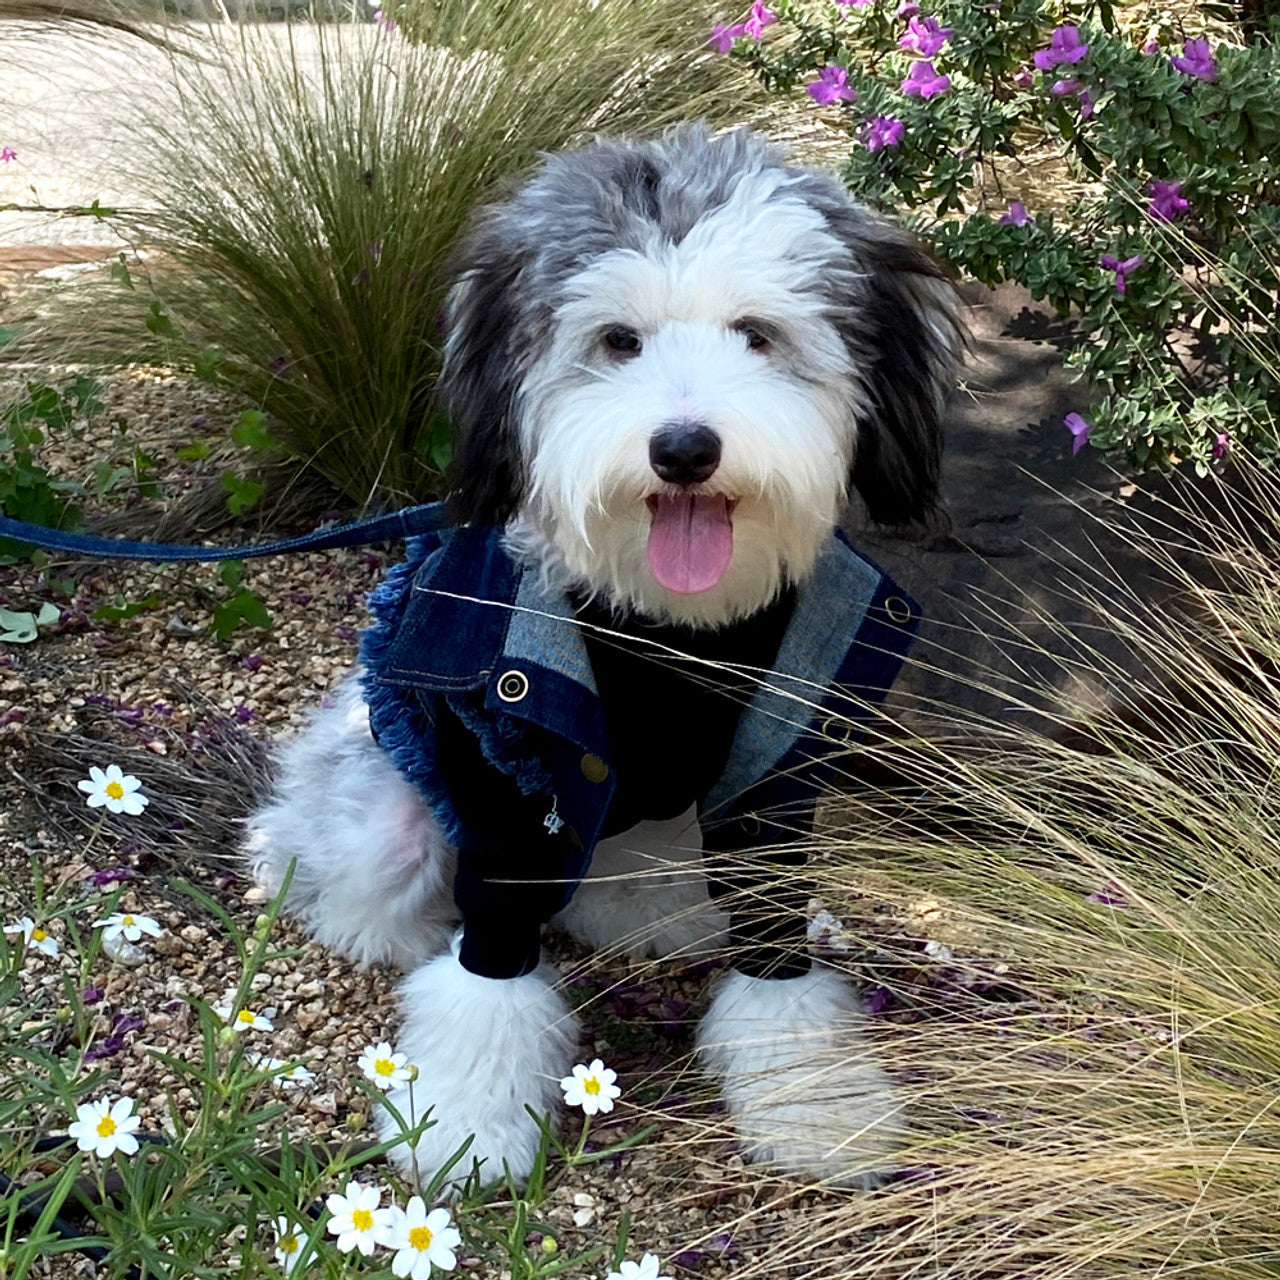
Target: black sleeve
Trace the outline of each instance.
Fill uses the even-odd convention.
[[[553,803],[550,796],[524,795],[515,780],[485,759],[477,739],[445,705],[437,716],[437,761],[461,827],[453,897],[465,920],[460,961],[471,972],[494,978],[514,977],[531,971],[539,961],[541,925],[562,906],[565,896],[565,868],[569,863],[563,833],[551,834],[543,822]]]

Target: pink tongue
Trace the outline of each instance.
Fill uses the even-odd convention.
[[[650,499],[652,515],[647,551],[650,568],[659,585],[677,594],[690,595],[706,591],[717,584],[728,569],[733,551],[733,533],[727,498],[722,495],[709,496],[686,494],[674,497],[662,496]]]

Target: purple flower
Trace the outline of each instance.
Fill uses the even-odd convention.
[[[930,17],[918,18],[913,16],[908,23],[908,30],[898,41],[900,47],[926,58],[932,58],[940,51],[954,32],[954,28],[942,28],[936,18]]]
[[[256,718],[255,712],[248,706],[241,701],[234,709],[234,718],[238,724],[243,725],[250,723]]]
[[[105,993],[103,989],[94,987],[87,987],[81,991],[81,999],[83,1004],[88,1005],[99,1003],[104,997]]]
[[[1102,255],[1100,262],[1103,267],[1115,273],[1115,290],[1118,296],[1124,296],[1126,292],[1126,278],[1144,262],[1142,255],[1136,255],[1121,261],[1113,255]]]
[[[287,355],[280,355],[269,362],[267,369],[274,377],[281,378],[285,376],[289,365],[289,361]]]
[[[1164,182],[1152,181],[1148,187],[1148,193],[1151,197],[1148,209],[1149,216],[1158,220],[1170,222],[1189,208],[1189,202],[1181,196],[1181,182]]]
[[[241,660],[241,665],[252,672],[258,671],[262,666],[264,661],[260,654],[251,653],[243,656]]]
[[[1159,41],[1154,37],[1150,37],[1144,43],[1141,48],[1141,52],[1146,55],[1152,55],[1158,53],[1160,49]]]
[[[806,91],[816,104],[827,105],[840,101],[854,101],[857,96],[856,92],[847,84],[847,69],[834,65],[827,65],[820,70],[818,80],[806,85]]]
[[[12,147],[5,145],[0,151],[0,162],[8,163],[17,159],[17,153]]]
[[[999,224],[1005,225],[1026,226],[1030,220],[1026,206],[1022,201],[1015,201],[1010,204],[1009,210],[998,220]]]
[[[895,147],[899,145],[905,133],[905,126],[903,122],[892,117],[884,116],[875,116],[866,121],[862,134],[862,140],[868,151],[873,152],[889,147]]]
[[[754,40],[758,40],[762,37],[764,28],[777,22],[777,15],[766,6],[762,0],[755,0],[748,18],[743,25],[744,34]]]
[[[102,888],[118,883],[126,882],[135,878],[135,872],[128,868],[116,867],[93,872],[85,878],[95,887]]]
[[[1051,90],[1052,96],[1061,97],[1073,95],[1079,92],[1083,86],[1081,81],[1077,79],[1061,79],[1053,83]]]
[[[1094,106],[1093,101],[1088,89],[1084,89],[1080,92],[1078,100],[1080,107],[1081,118],[1086,119],[1090,118],[1094,112]]]
[[[115,1036],[123,1036],[142,1029],[145,1025],[145,1020],[135,1015],[123,1014],[117,1014],[113,1020],[112,1031]]]
[[[716,51],[722,54],[728,53],[737,39],[745,34],[745,24],[728,25],[718,24],[714,27],[708,42]]]
[[[1092,427],[1082,416],[1076,413],[1070,413],[1064,417],[1064,425],[1073,436],[1072,451],[1073,456],[1078,454],[1088,442]]]
[[[1129,906],[1122,887],[1113,879],[1109,879],[1102,890],[1097,891],[1086,896],[1085,901],[1091,904],[1109,906],[1125,909]]]
[[[901,90],[909,96],[915,96],[926,99],[946,91],[950,86],[950,78],[937,72],[930,60],[922,60],[914,63],[908,77],[901,82]]]
[[[1186,75],[1210,82],[1217,78],[1217,69],[1208,38],[1185,39],[1182,56],[1172,55],[1170,60],[1174,68]]]
[[[393,18],[381,9],[375,11],[374,17],[375,23],[380,30],[389,33],[393,32],[396,28],[396,24]]]
[[[1089,50],[1089,44],[1080,42],[1079,29],[1075,26],[1059,26],[1052,34],[1049,46],[1045,49],[1036,52],[1033,56],[1034,66],[1043,71],[1048,71],[1061,64],[1075,64],[1084,58]]]
[[[1033,86],[1034,82],[1032,74],[1028,69],[1024,68],[1016,73],[1012,78],[1012,82],[1016,87],[1024,89],[1029,89]]]
[[[123,1036],[111,1035],[99,1041],[84,1054],[84,1062],[93,1062],[114,1056],[122,1051],[127,1046]]]
[[[1220,460],[1226,456],[1231,450],[1232,446],[1232,441],[1228,432],[1219,432],[1216,436],[1211,455],[1213,460]]]

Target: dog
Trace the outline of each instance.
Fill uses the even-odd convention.
[[[440,401],[458,430],[447,527],[415,540],[374,594],[358,672],[281,756],[274,794],[250,820],[248,849],[260,880],[274,891],[293,868],[286,903],[322,941],[356,959],[405,969],[400,1048],[420,1074],[388,1097],[402,1117],[434,1119],[412,1150],[404,1141],[391,1154],[406,1173],[428,1176],[469,1136],[483,1176],[528,1176],[540,1141],[533,1113],[552,1111],[576,1048],[577,1024],[539,947],[547,920],[594,946],[687,957],[728,945],[734,966],[713,993],[696,1041],[703,1066],[718,1082],[747,1155],[793,1176],[847,1187],[876,1185],[903,1139],[902,1105],[859,1031],[860,1001],[840,974],[811,962],[805,948],[805,895],[797,880],[836,726],[856,727],[892,683],[920,619],[914,602],[845,540],[838,527],[855,492],[874,521],[902,526],[936,509],[942,407],[956,376],[963,335],[952,286],[939,266],[906,236],[855,203],[832,177],[800,167],[757,133],[683,125],[654,140],[602,140],[547,158],[502,201],[480,210],[460,242],[445,311]],[[385,1138],[402,1132],[389,1114],[380,1121]]]

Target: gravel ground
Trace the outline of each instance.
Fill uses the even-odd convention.
[[[160,1123],[159,1101],[175,1080],[153,1052],[193,1053],[191,996],[217,1004],[232,995],[240,972],[235,951],[221,924],[174,886],[185,877],[216,898],[248,933],[263,903],[236,860],[237,826],[268,775],[268,744],[321,700],[352,662],[366,594],[397,551],[391,547],[249,563],[245,578],[271,611],[271,630],[240,630],[224,645],[207,634],[212,606],[223,592],[213,568],[51,564],[44,570],[0,568],[0,606],[25,610],[51,599],[63,614],[34,644],[0,649],[0,913],[7,922],[31,912],[33,868],[46,883],[88,892],[94,873],[125,868],[120,909],[151,914],[165,927],[136,967],[101,962],[87,980],[104,992],[93,1027],[96,1038],[139,1022],[108,1061],[111,1089],[137,1097],[145,1123]],[[599,1056],[619,1070],[627,1101],[616,1115],[619,1135],[657,1118],[659,1130],[636,1151],[563,1178],[546,1213],[564,1251],[611,1239],[623,1210],[632,1214],[634,1248],[655,1251],[681,1275],[731,1275],[767,1249],[783,1218],[822,1199],[744,1170],[689,1059],[693,1023],[704,997],[708,967],[686,971],[593,961],[562,939],[552,943],[588,1025],[581,1059]],[[313,1087],[287,1094],[295,1109],[287,1131],[295,1139],[340,1141],[371,1136],[366,1100],[351,1080],[362,1046],[395,1035],[394,972],[354,967],[308,941],[286,923],[278,941],[299,954],[268,963],[255,982],[257,1005],[271,1012],[276,1030],[257,1047],[278,1057],[298,1056],[317,1076]],[[106,412],[58,450],[57,474],[85,480],[95,463],[143,448],[155,456],[162,497],[85,505],[119,532],[241,539],[250,529],[217,529],[208,496],[225,461],[219,447],[201,463],[182,461],[176,451],[198,439],[221,440],[235,411],[207,390],[158,373],[137,369],[106,380]],[[98,824],[74,786],[91,765],[115,762],[138,776],[153,799],[144,816]],[[60,961],[29,954],[21,979],[35,988],[55,982],[71,965],[65,950]],[[288,521],[277,506],[273,533],[308,527],[323,510],[324,497],[311,492]],[[94,609],[123,601],[150,603],[127,622],[95,621]],[[48,1276],[85,1274],[85,1263],[65,1258],[49,1264]],[[175,1101],[184,1111],[196,1101],[180,1088]]]

